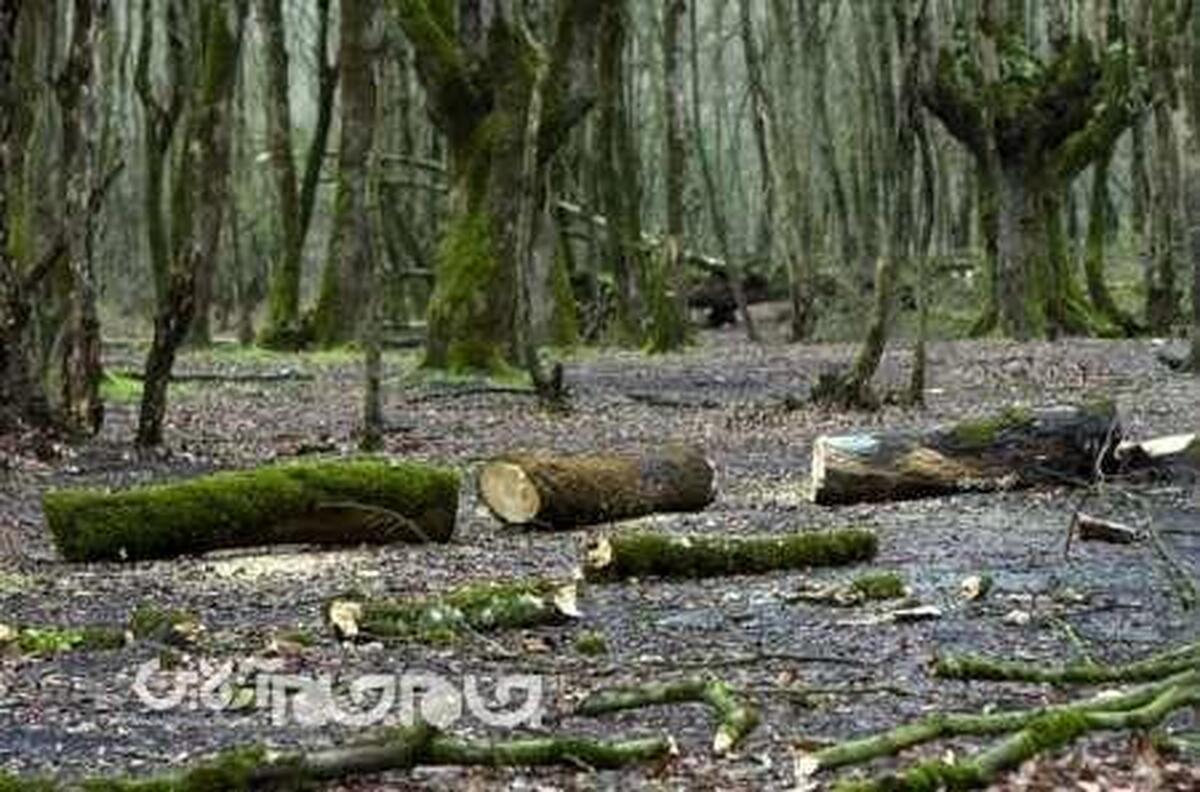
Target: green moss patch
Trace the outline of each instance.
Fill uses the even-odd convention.
[[[903,598],[906,594],[906,587],[902,576],[893,572],[879,572],[860,575],[852,580],[850,586],[855,591],[863,598],[867,600],[885,600]]]
[[[1030,428],[1035,420],[1033,412],[1029,408],[1015,407],[1007,407],[995,416],[965,421],[956,424],[949,433],[955,445],[964,448],[979,448],[988,446],[996,442],[1005,432]]]
[[[604,655],[608,653],[608,646],[605,636],[601,633],[594,631],[585,631],[576,636],[573,644],[576,652],[582,655],[592,657]]]
[[[182,482],[149,486],[118,492],[90,490],[56,490],[45,493],[43,504],[49,529],[62,556],[69,561],[139,560],[197,554],[216,549],[287,543],[347,544],[394,541],[449,540],[454,526],[460,476],[455,471],[416,464],[364,459],[340,461],[297,463],[218,473]]]
[[[46,656],[78,651],[108,650],[122,648],[125,643],[125,634],[123,629],[103,626],[68,627],[48,626],[29,626],[11,627],[0,624],[0,649],[10,647],[23,654]]]

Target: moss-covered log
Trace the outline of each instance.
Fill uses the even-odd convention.
[[[757,726],[759,719],[756,710],[743,700],[731,686],[720,680],[686,679],[672,682],[659,682],[599,691],[586,698],[576,709],[578,715],[593,716],[624,710],[659,705],[679,703],[704,703],[712,709],[717,721],[717,727],[713,742],[713,752],[724,755],[734,748]]]
[[[351,545],[362,543],[449,541],[455,526],[459,478],[453,470],[414,464],[366,459],[278,465],[251,470],[222,472],[176,483],[154,485],[116,492],[89,490],[54,490],[44,495],[44,508],[49,529],[62,556],[71,561],[138,560],[196,554],[218,549],[283,544]]]
[[[602,581],[639,577],[690,578],[762,573],[778,570],[844,565],[870,560],[876,555],[878,543],[876,535],[856,528],[831,531],[739,538],[632,533],[601,538],[589,549],[584,567],[586,579]]]
[[[614,768],[665,758],[671,751],[671,743],[663,738],[640,738],[608,741],[566,736],[552,736],[511,740],[464,740],[441,734],[429,725],[393,728],[370,740],[316,751],[274,752],[258,746],[228,751],[189,769],[143,778],[96,778],[60,783],[45,779],[29,779],[0,775],[0,792],[159,792],[166,790],[173,792],[248,792],[252,790],[279,790],[283,792],[314,788],[315,784],[359,778],[426,765],[503,766],[536,766],[559,765],[571,767]]]
[[[1120,424],[1112,403],[1034,409],[1009,408],[994,416],[966,421],[924,433],[902,432],[819,437],[813,448],[811,496],[816,503],[827,505],[905,499],[967,491],[1092,481],[1099,466],[1107,466],[1120,438]]]
[[[378,600],[343,597],[331,601],[326,609],[327,620],[340,638],[373,638],[415,640],[433,642],[450,641],[466,633],[525,628],[548,624],[557,624],[578,616],[575,585],[548,581],[531,581],[511,583],[488,583],[465,586],[440,596],[407,600]]]
[[[546,454],[513,454],[489,462],[479,474],[479,496],[499,519],[509,524],[528,524],[551,528],[564,528],[621,520],[658,512],[698,511],[708,506],[715,496],[714,467],[700,448],[684,445],[673,445],[634,453],[605,453],[557,456]]]

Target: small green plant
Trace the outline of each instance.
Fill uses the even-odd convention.
[[[24,654],[51,655],[74,651],[113,649],[123,647],[125,640],[123,631],[107,627],[86,627],[80,628],[58,627],[23,627],[18,630],[15,642],[17,649]]]
[[[576,636],[574,643],[575,650],[580,654],[586,656],[593,657],[607,654],[608,650],[606,639],[602,633],[595,631],[585,631]]]
[[[100,386],[100,393],[103,401],[118,404],[136,404],[141,400],[143,386],[141,381],[121,374],[106,372]]]
[[[906,590],[904,580],[899,574],[892,572],[879,572],[877,573],[866,573],[855,578],[851,584],[852,589],[867,600],[880,600],[897,599],[905,596]]]

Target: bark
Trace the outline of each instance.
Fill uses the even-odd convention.
[[[1089,208],[1089,216],[1085,246],[1085,269],[1087,289],[1090,300],[1101,316],[1122,330],[1126,335],[1135,336],[1141,329],[1135,320],[1118,306],[1107,285],[1105,277],[1106,244],[1112,225],[1108,180],[1113,154],[1111,148],[1093,164],[1092,187]]]
[[[459,478],[455,472],[418,465],[363,461],[295,464],[213,474],[178,483],[155,485],[111,493],[87,490],[55,490],[43,496],[47,525],[62,556],[70,561],[135,560],[197,554],[217,549],[282,544],[340,545],[366,543],[449,541],[454,530]]]
[[[1189,368],[1195,374],[1200,374],[1200,9],[1194,6],[1191,10],[1190,29],[1191,33],[1187,40],[1188,46],[1187,76],[1185,84],[1190,86],[1190,90],[1185,91],[1184,100],[1188,122],[1188,151],[1191,158],[1186,173],[1186,185],[1185,189],[1188,249],[1192,260],[1191,301],[1192,305]]]
[[[1011,408],[993,417],[971,420],[922,434],[905,432],[819,437],[813,448],[811,493],[814,501],[823,505],[906,499],[968,491],[1039,485],[1090,482],[1103,466],[1108,466],[1120,440],[1120,426],[1111,403],[1041,409]]]
[[[92,196],[98,192],[101,179],[97,141],[98,87],[93,73],[98,40],[105,35],[104,26],[108,18],[107,3],[90,0],[73,0],[71,36],[66,61],[54,84],[61,115],[60,161],[66,190],[64,224],[59,233],[65,239],[68,270],[65,323],[61,331],[64,340],[57,344],[58,358],[51,363],[60,368],[58,401],[64,428],[79,434],[94,434],[101,426],[104,411],[98,388],[103,375],[100,354],[100,326],[96,303],[97,294],[93,255],[95,224]]]
[[[938,658],[933,669],[936,676],[948,679],[1015,682],[1064,685],[1071,684],[1099,685],[1104,684],[1160,681],[1178,674],[1192,672],[1200,655],[1200,644],[1192,643],[1137,661],[1119,665],[1108,665],[1086,662],[1059,667],[984,658],[971,655],[949,656]]]
[[[729,538],[712,536],[691,536],[644,533],[620,533],[597,540],[589,550],[584,566],[584,578],[594,581],[613,581],[632,578],[656,577],[682,579],[767,573],[774,571],[845,565],[869,561],[876,555],[878,543],[874,533],[857,529],[832,530],[769,536]]]
[[[221,7],[205,6],[195,12],[194,24],[198,43],[194,52],[189,90],[192,95],[185,131],[172,181],[171,212],[171,247],[162,293],[156,309],[153,340],[147,356],[136,442],[143,447],[161,444],[170,375],[178,348],[186,337],[197,310],[197,283],[204,272],[212,268],[218,251],[225,208],[228,203],[228,184],[232,129],[231,101],[235,85],[246,5],[244,1]]]
[[[377,16],[377,4],[368,0],[348,0],[340,4],[341,134],[329,249],[322,275],[320,296],[313,317],[315,342],[320,346],[331,347],[357,339],[362,331],[363,306],[367,305],[372,286],[374,252],[368,206],[368,173],[374,143],[377,87],[374,59],[380,47],[381,28]]]
[[[598,691],[589,695],[576,709],[576,715],[591,716],[651,706],[692,702],[705,704],[711,708],[717,721],[717,729],[712,743],[714,753],[721,755],[729,753],[758,725],[759,717],[755,709],[741,699],[736,690],[722,680],[686,679],[667,683],[656,683]]]
[[[562,456],[544,455],[510,455],[491,461],[481,471],[479,479],[480,497],[497,517],[506,523],[554,528],[567,528],[622,520],[658,512],[702,510],[715,498],[714,468],[701,449],[689,446],[668,446],[636,453]]]
[[[451,642],[481,632],[492,632],[561,624],[580,615],[576,605],[577,593],[575,584],[539,580],[496,583],[485,583],[463,586],[439,596],[401,600],[337,598],[326,606],[326,619],[341,640],[412,640],[429,643]]]

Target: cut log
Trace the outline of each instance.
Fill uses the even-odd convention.
[[[553,528],[567,528],[632,518],[658,512],[699,511],[711,503],[715,495],[714,468],[701,449],[692,446],[672,445],[640,453],[571,455],[509,455],[486,463],[479,477],[479,495],[492,513],[505,523]]]
[[[222,472],[177,483],[154,485],[116,492],[89,490],[50,490],[42,499],[48,526],[63,558],[72,561],[138,560],[193,555],[217,549],[286,544],[346,545],[404,542],[449,541],[455,526],[459,481],[456,471],[417,464],[366,459],[276,465],[252,470]]]
[[[1098,469],[1109,469],[1122,431],[1112,403],[1037,409],[1010,408],[993,417],[966,421],[925,433],[902,432],[819,437],[812,454],[812,500],[823,505],[908,499],[977,490],[990,490],[1039,485],[1090,482]]]
[[[846,529],[834,531],[805,533],[777,536],[734,538],[707,536],[675,536],[647,533],[622,534],[600,539],[588,551],[583,572],[587,580],[608,581],[637,577],[692,578],[762,573],[778,570],[851,564],[872,559],[877,551],[877,540],[874,534],[865,530]]]
[[[1095,541],[1119,544],[1131,544],[1140,541],[1143,537],[1143,533],[1132,527],[1124,524],[1096,517],[1080,512],[1075,515],[1074,526],[1075,533],[1081,541]]]
[[[1117,450],[1117,458],[1122,470],[1142,470],[1151,469],[1169,473],[1176,471],[1195,471],[1200,469],[1200,436],[1194,433],[1166,436],[1138,442],[1129,441],[1121,444]]]

